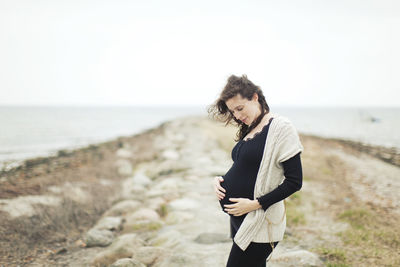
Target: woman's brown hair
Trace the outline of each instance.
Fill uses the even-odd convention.
[[[238,141],[244,138],[248,132],[249,132],[257,126],[265,114],[270,111],[269,107],[261,90],[261,88],[250,81],[245,74],[240,77],[232,75],[228,78],[227,83],[221,93],[219,97],[213,104],[208,107],[208,111],[209,115],[211,115],[213,119],[223,122],[227,125],[233,120],[239,128],[238,132],[237,132],[235,141]],[[255,92],[258,96],[258,102],[260,103],[261,113],[251,125],[249,126],[239,120],[236,119],[227,107],[225,102],[238,94],[240,94],[242,98],[252,99]]]

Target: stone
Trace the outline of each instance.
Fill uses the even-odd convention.
[[[180,156],[178,152],[176,150],[168,149],[166,150],[164,150],[161,154],[162,157],[167,160],[178,160]]]
[[[151,184],[152,182],[152,180],[146,175],[142,172],[139,172],[135,174],[132,179],[133,179],[133,183],[136,185],[140,185],[145,187]]]
[[[178,199],[171,201],[168,205],[168,207],[172,209],[170,210],[191,210],[196,209],[200,207],[200,204],[196,201],[192,199],[188,198],[180,198],[182,199]]]
[[[84,238],[84,242],[86,245],[86,247],[93,247],[98,246],[103,247],[107,246],[111,244],[114,238],[114,234],[110,231],[108,230],[104,230],[94,229],[92,228],[86,233]]]
[[[125,225],[124,226],[124,232],[132,232],[132,231],[136,232],[153,231],[158,230],[163,226],[163,222],[160,219],[160,217],[157,212],[151,209],[145,208],[143,208],[138,210],[132,214],[128,216],[127,216]]]
[[[117,260],[117,261],[110,265],[110,267],[146,267],[146,265],[137,260],[133,258],[124,258]]]
[[[175,254],[174,254],[169,257],[164,258],[162,261],[157,261],[154,265],[154,267],[172,267],[170,266],[177,267],[198,266],[199,266],[199,261],[194,255],[190,255],[185,253],[177,253]]]
[[[128,176],[132,175],[133,171],[133,169],[132,165],[129,160],[123,159],[118,159],[115,164],[118,168],[118,173],[123,176]]]
[[[170,190],[168,191],[177,190],[178,188],[178,184],[182,182],[183,181],[181,178],[173,177],[175,178],[169,177],[167,178],[165,178],[156,184],[152,187],[155,190],[163,190],[161,191]]]
[[[194,218],[194,214],[182,211],[170,211],[172,212],[167,212],[167,217],[166,215],[165,222],[168,224],[177,224],[182,223],[186,221],[190,220]]]
[[[172,230],[167,230],[159,232],[157,236],[149,240],[149,244],[152,246],[156,246],[158,247],[160,246],[166,248],[172,248],[177,246],[181,244],[182,238],[182,236],[180,232],[170,229]]]
[[[93,227],[96,229],[102,230],[103,229],[114,231],[116,230],[120,230],[122,227],[122,225],[123,221],[121,217],[114,217],[108,216],[100,219],[96,225]]]
[[[139,209],[127,217],[127,223],[133,220],[159,220],[160,218],[159,214],[155,211],[151,209],[147,208],[141,208]]]
[[[122,158],[131,158],[132,156],[132,152],[130,150],[122,148],[121,148],[117,150],[116,153],[117,157]]]
[[[144,241],[140,238],[139,238],[137,234],[133,233],[125,234],[119,236],[115,239],[110,246],[109,246],[103,251],[96,255],[92,262],[92,265],[99,266],[107,266],[119,259],[124,258],[130,257],[134,252],[144,245]]]
[[[152,265],[158,258],[163,257],[166,253],[166,249],[159,247],[147,246],[145,246],[138,249],[138,250],[133,253],[132,257],[137,259],[141,262],[147,265]]]
[[[122,198],[129,199],[137,197],[137,198],[141,198],[140,196],[143,194],[145,194],[147,190],[146,189],[143,185],[139,184],[135,184],[135,183],[132,177],[130,177],[123,181],[121,188],[121,192],[120,194]]]

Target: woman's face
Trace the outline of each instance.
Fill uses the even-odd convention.
[[[228,108],[235,118],[241,121],[247,125],[251,125],[251,124],[261,113],[260,105],[258,101],[258,96],[255,92],[251,100],[244,98],[239,94],[231,98],[226,101],[225,102]]]

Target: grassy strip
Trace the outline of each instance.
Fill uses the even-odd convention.
[[[338,215],[338,219],[348,222],[350,226],[349,229],[339,234],[343,241],[345,246],[348,250],[347,255],[350,262],[356,266],[361,262],[359,261],[366,262],[375,266],[400,266],[400,257],[398,253],[400,250],[400,231],[398,222],[394,217],[390,216],[385,213],[367,206],[358,206],[360,207],[346,210]]]
[[[297,207],[301,205],[302,200],[301,193],[300,191],[297,191],[285,200],[286,208],[287,224],[290,225],[304,225],[306,224],[306,220],[304,214],[300,211],[299,211]]]

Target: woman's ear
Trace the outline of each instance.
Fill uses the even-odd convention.
[[[258,101],[258,94],[256,93],[254,93],[252,99],[256,101]]]

